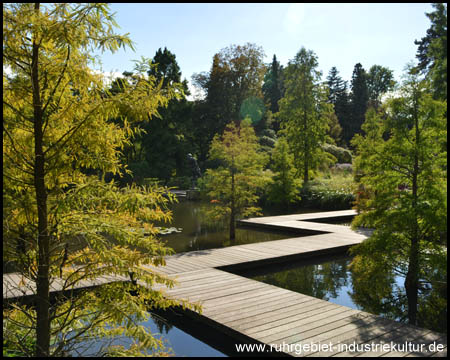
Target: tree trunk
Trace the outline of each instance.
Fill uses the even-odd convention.
[[[411,246],[409,257],[409,262],[407,275],[405,281],[405,287],[408,300],[408,319],[410,324],[416,325],[417,321],[418,293],[419,263],[419,216],[417,212],[418,210],[418,186],[419,162],[418,149],[420,145],[420,133],[418,119],[418,115],[417,102],[415,102],[414,113],[415,139],[415,146],[414,163],[412,175],[412,210],[414,214],[412,227]]]
[[[36,357],[48,357],[50,344],[49,283],[49,241],[47,211],[47,195],[45,183],[45,171],[44,166],[45,162],[43,148],[43,117],[39,83],[39,45],[34,37],[33,41],[32,60],[32,80],[34,116],[34,132],[35,148],[34,171],[34,183],[36,195],[38,222],[38,269],[36,283],[37,294],[36,305],[36,314],[37,318],[36,331],[37,336],[36,353]],[[39,11],[39,3],[35,3],[35,10],[37,14]]]
[[[230,240],[234,240],[235,238],[235,183],[234,172],[232,168],[231,179],[231,205],[230,224]]]
[[[309,138],[305,137],[304,148],[304,173],[303,178],[304,185],[307,185],[309,178],[308,174],[309,172],[309,165],[308,160],[309,156],[308,139]],[[305,107],[304,114],[304,123],[304,127],[303,131],[307,134],[307,116],[306,109]]]

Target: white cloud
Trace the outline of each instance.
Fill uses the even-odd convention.
[[[200,100],[204,99],[206,95],[204,91],[202,89],[195,86],[188,81],[188,85],[191,95],[190,95],[186,97],[188,101],[191,101]]]

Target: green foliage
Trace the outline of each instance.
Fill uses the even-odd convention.
[[[140,187],[134,185],[122,188],[104,181],[106,174],[122,174],[128,171],[120,162],[121,151],[141,129],[136,124],[158,114],[156,110],[181,94],[176,87],[161,88],[162,83],[146,73],[152,64],[139,62],[134,72],[113,91],[108,91],[101,75],[90,68],[96,63],[90,52],[96,48],[113,51],[131,43],[128,37],[114,34],[112,30],[116,24],[106,4],[64,4],[44,5],[23,3],[5,5],[3,14],[4,30],[4,63],[12,72],[3,74],[3,151],[4,157],[3,180],[4,185],[3,210],[3,262],[13,262],[23,281],[36,286],[35,310],[18,304],[4,311],[4,340],[18,349],[26,345],[17,327],[36,335],[35,347],[26,349],[27,355],[44,356],[61,356],[84,340],[123,334],[134,339],[133,354],[158,345],[146,328],[136,323],[146,318],[147,307],[163,308],[185,302],[165,299],[161,293],[150,289],[155,282],[173,287],[173,281],[153,271],[153,267],[164,264],[164,256],[172,252],[157,240],[157,230],[152,225],[152,221],[170,221],[168,203],[174,200],[166,189],[152,186]],[[114,276],[127,281],[131,272],[137,280],[137,284],[120,282],[100,287],[95,292],[49,301],[49,290],[51,282],[60,281],[65,292],[75,286],[102,276]],[[132,296],[130,291],[138,291],[140,296]],[[121,116],[120,123],[110,121]]]
[[[203,151],[207,151],[215,134],[221,134],[229,122],[233,121],[238,122],[248,116],[254,121],[260,121],[265,111],[261,88],[265,71],[265,66],[263,61],[264,55],[263,49],[255,44],[248,43],[244,45],[232,45],[223,49],[213,57],[211,71],[193,75],[193,81],[196,86],[204,90],[207,98],[201,103],[202,115],[198,125],[203,135],[199,142],[203,142]],[[204,153],[199,156],[203,161]]]
[[[352,163],[352,154],[350,150],[330,144],[323,144],[321,146],[323,150],[331,154],[336,158],[338,163]]]
[[[283,77],[283,68],[277,60],[275,54],[271,64],[268,68],[264,76],[264,82],[262,86],[262,90],[264,97],[265,102],[268,106],[269,110],[274,114],[279,111],[279,107],[278,102],[282,97],[284,92]],[[275,131],[278,132],[279,128],[279,123],[276,121],[273,125]]]
[[[303,176],[303,182],[307,183],[309,179],[309,173],[327,158],[320,146],[325,140],[333,105],[327,103],[328,96],[327,89],[320,82],[320,72],[316,69],[318,65],[317,59],[313,52],[302,48],[288,66],[285,71],[285,81],[286,91],[284,97],[279,101],[280,109],[279,116],[281,120],[282,133],[286,136],[290,148],[293,153],[295,166]]]
[[[374,106],[377,110],[381,104],[381,96],[394,88],[395,83],[393,75],[393,71],[385,67],[378,65],[373,65],[369,70],[367,77],[367,87],[368,91],[369,105]]]
[[[361,127],[364,122],[368,104],[369,96],[367,82],[367,73],[361,64],[357,63],[354,68],[352,76],[351,86],[350,107],[350,115],[346,123],[341,124],[343,128],[343,138],[347,144],[349,144],[354,135],[361,132]]]
[[[431,25],[426,34],[420,41],[414,41],[418,47],[416,56],[419,61],[416,69],[428,75],[432,83],[432,90],[434,98],[444,101],[447,100],[447,5],[444,3],[434,3],[432,5],[435,10],[425,15],[431,20]]]
[[[308,208],[316,208],[330,211],[337,210],[343,210],[351,208],[355,199],[353,193],[344,188],[340,189],[330,189],[326,183],[313,181],[306,187],[302,188],[301,194],[302,200],[301,205]]]
[[[382,261],[397,269],[400,263],[402,272],[407,274],[405,284],[410,302],[408,307],[410,323],[416,323],[417,307],[417,292],[419,288],[419,279],[426,275],[422,272],[427,266],[429,252],[439,257],[444,256],[442,239],[447,230],[447,174],[446,145],[447,123],[445,113],[447,103],[434,100],[430,96],[425,82],[418,79],[417,75],[408,74],[401,88],[401,97],[390,99],[385,108],[387,116],[383,116],[370,109],[363,127],[366,136],[357,135],[353,141],[358,155],[354,161],[356,178],[359,184],[357,206],[361,213],[354,219],[353,226],[367,226],[375,229],[371,238],[355,248],[354,252],[362,257],[374,258],[374,264]]]
[[[289,205],[289,203],[293,203],[300,200],[299,192],[299,188],[301,185],[301,180],[295,177],[296,175],[296,170],[294,166],[294,162],[293,155],[290,153],[288,144],[285,138],[280,138],[277,142],[272,154],[272,168],[274,172],[273,182],[270,186],[268,197],[270,203]]]
[[[207,169],[201,184],[203,185],[211,202],[218,204],[211,210],[210,215],[217,219],[226,218],[230,219],[230,237],[234,238],[234,225],[235,217],[247,217],[251,215],[258,214],[260,209],[255,205],[259,197],[258,193],[267,183],[270,179],[270,172],[264,170],[264,166],[267,162],[267,156],[261,152],[255,133],[247,118],[238,128],[233,122],[228,125],[222,136],[216,135],[211,145],[209,155],[210,159],[219,161],[220,165],[215,169]]]
[[[345,143],[342,132],[343,132],[343,128],[350,120],[350,109],[349,96],[347,92],[347,82],[343,80],[338,74],[339,73],[336,67],[332,67],[327,78],[327,82],[329,90],[329,102],[334,105],[335,116],[337,117],[337,123],[336,125],[334,119],[331,119],[330,128],[330,136],[334,139],[337,144],[341,144]]]
[[[187,176],[189,171],[186,159],[187,153],[194,152],[194,140],[192,118],[192,105],[185,99],[188,89],[186,82],[181,83],[181,73],[175,55],[165,48],[164,51],[158,50],[155,55],[147,72],[161,87],[162,91],[171,91],[175,90],[177,97],[170,100],[166,106],[160,106],[157,110],[158,117],[140,124],[142,130],[131,139],[129,144],[124,149],[123,161],[133,171],[133,176],[115,177],[122,183],[142,183],[143,177],[153,177],[161,179],[166,185],[172,177]],[[119,92],[123,92],[127,84],[133,81],[131,72],[124,72],[124,78],[118,78],[112,83],[110,91],[115,94]],[[122,126],[121,118],[128,115],[125,109],[114,122]]]

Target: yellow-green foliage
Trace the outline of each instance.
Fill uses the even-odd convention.
[[[259,197],[258,193],[270,180],[270,172],[263,169],[268,160],[267,156],[261,152],[254,130],[249,121],[244,120],[238,128],[233,122],[228,125],[222,136],[216,135],[213,140],[208,158],[220,161],[220,166],[216,169],[207,169],[203,181],[208,196],[216,205],[210,214],[217,219],[230,216],[233,211],[236,216],[247,216],[258,214],[260,209],[255,205]]]
[[[132,272],[137,284],[119,282],[45,304],[37,297],[36,302],[48,307],[51,336],[50,356],[64,355],[82,341],[93,337],[120,334],[134,338],[132,353],[158,349],[159,344],[146,329],[136,324],[148,317],[148,308],[163,308],[185,302],[164,299],[161,292],[149,289],[156,283],[172,286],[174,282],[155,272],[153,267],[164,264],[164,256],[172,252],[158,241],[152,221],[171,220],[167,205],[175,199],[164,189],[156,187],[128,187],[121,189],[102,180],[107,172],[114,173],[126,171],[119,163],[120,150],[139,129],[124,118],[123,128],[109,120],[120,115],[137,123],[157,114],[157,107],[166,105],[170,99],[179,96],[176,86],[163,89],[147,72],[150,64],[142,63],[137,66],[132,82],[124,86],[124,91],[117,94],[108,93],[102,76],[91,68],[95,63],[90,51],[96,48],[112,51],[131,43],[128,37],[113,33],[112,28],[116,25],[105,4],[64,4],[42,5],[37,10],[34,4],[7,4],[3,10],[3,40],[4,64],[9,70],[3,73],[3,215],[3,260],[14,264],[25,280],[38,285],[44,282],[37,275],[38,268],[49,267],[48,278],[50,283],[57,281],[66,291],[85,281],[104,276],[118,277],[127,280]],[[23,305],[4,310],[4,338],[10,349],[26,355],[36,355],[36,348],[23,341],[23,335],[36,337],[37,314]],[[36,194],[36,150],[39,146],[43,149],[45,197],[40,199],[47,209],[48,253],[37,239],[38,212]],[[42,127],[36,127],[36,113],[42,121]],[[130,290],[140,295],[131,296]]]

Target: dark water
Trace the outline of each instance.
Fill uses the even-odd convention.
[[[274,232],[259,231],[252,229],[236,228],[236,238],[233,242],[229,240],[229,229],[226,223],[211,220],[206,213],[215,205],[194,201],[181,201],[172,205],[171,209],[173,212],[173,220],[171,224],[160,224],[160,226],[173,227],[182,229],[181,233],[176,233],[160,236],[160,239],[169,247],[173,248],[176,253],[190,251],[224,247],[245,244],[277,240],[293,237],[293,235]],[[304,210],[304,212],[312,212],[315,210]],[[265,212],[264,215],[267,216],[271,213]]]
[[[217,350],[211,346],[182,330],[174,326],[164,318],[159,315],[152,314],[148,321],[140,323],[149,329],[154,337],[163,341],[164,345],[164,350],[170,354],[179,357],[227,357],[227,355]],[[72,356],[96,356],[102,346],[116,345],[121,345],[127,348],[132,344],[131,339],[124,337],[111,340],[97,339],[91,342],[84,342],[79,346],[77,350],[71,353]]]
[[[345,255],[337,255],[333,257],[318,257],[309,261],[301,260],[283,265],[275,265],[261,269],[249,270],[238,274],[260,281],[355,309],[375,314],[394,320],[407,323],[407,299],[404,284],[404,277],[396,273],[395,269],[377,276],[377,281],[367,283],[358,279],[358,274],[349,267],[352,259]],[[418,326],[440,332],[447,333],[447,301],[446,268],[444,269],[435,269],[440,275],[442,281],[430,283],[419,291],[418,313]]]

